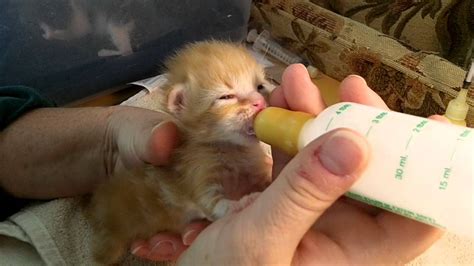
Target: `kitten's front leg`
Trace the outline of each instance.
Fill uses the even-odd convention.
[[[70,21],[65,29],[55,29],[49,25],[43,22],[40,22],[39,25],[43,32],[42,37],[47,40],[60,40],[65,41],[80,38],[91,32],[91,26],[88,15],[84,8],[75,0],[70,0],[70,2],[72,13]]]
[[[222,182],[230,174],[225,172],[225,170],[212,168],[206,169],[201,167],[200,171],[191,171],[185,175],[189,179],[183,181],[191,181],[188,183],[186,182],[188,187],[186,189],[193,200],[205,215],[208,220],[214,221],[226,215],[226,214],[238,212],[248,206],[257,198],[260,193],[256,192],[241,197],[240,200],[233,200],[226,198]],[[220,173],[217,176],[209,173]]]
[[[133,52],[131,41],[131,32],[135,25],[133,21],[131,21],[124,25],[112,23],[107,24],[107,34],[109,35],[112,42],[116,48],[116,50],[106,49],[102,49],[98,52],[98,56],[100,57],[117,56],[121,55],[122,56],[126,56],[132,54]]]
[[[239,212],[253,203],[260,194],[262,192],[253,192],[253,193],[246,195],[239,200],[237,201],[235,200],[221,199],[215,206],[212,213],[214,217],[220,218],[226,215],[226,214],[235,213]]]
[[[211,215],[211,217],[207,217],[209,220],[214,221],[225,216],[227,213],[231,212],[232,207],[235,203],[236,201],[229,200],[224,198],[222,198],[217,202],[212,210]]]
[[[241,198],[240,200],[230,200],[223,197],[219,198],[216,203],[212,209],[209,217],[207,217],[209,220],[214,221],[225,216],[225,215],[239,212],[253,203],[260,194],[260,192],[255,192]]]
[[[54,40],[52,39],[61,40],[67,40],[68,35],[66,30],[58,30],[54,29],[47,24],[42,22],[39,25],[43,32],[42,37],[47,40]]]

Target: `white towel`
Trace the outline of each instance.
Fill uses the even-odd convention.
[[[12,216],[6,221],[0,224],[0,234],[6,237],[0,241],[0,265],[94,265],[90,248],[90,239],[92,231],[84,215],[86,198],[77,197],[54,200],[43,204],[35,204]],[[154,263],[143,261],[129,254],[124,261],[123,265],[154,265]],[[7,234],[10,238],[6,238]]]

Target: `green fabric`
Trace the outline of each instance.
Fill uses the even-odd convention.
[[[12,122],[27,112],[39,107],[51,107],[56,105],[53,102],[41,96],[38,92],[31,88],[23,86],[8,86],[4,87],[0,87],[0,131],[4,129]],[[18,199],[13,197],[7,193],[0,187],[0,222],[27,205],[31,201],[24,199]]]
[[[0,130],[2,130],[8,125],[22,115],[27,112],[33,109],[43,107],[51,107],[56,105],[53,102],[40,95],[37,91],[31,88],[23,86],[7,86],[3,87],[0,87]]]

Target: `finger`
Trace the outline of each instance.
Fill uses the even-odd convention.
[[[400,264],[411,260],[422,252],[439,237],[439,230],[430,227],[389,212],[382,209],[378,215],[373,215],[363,211],[344,201],[336,201],[324,214],[313,227],[316,232],[321,233],[329,237],[344,250],[345,256],[356,264],[364,265],[367,264]],[[399,220],[406,221],[398,224],[383,222],[387,215],[395,218],[389,218],[391,222]],[[408,246],[402,248],[398,245]],[[425,229],[420,230],[420,226]],[[403,236],[396,235],[401,233]]]
[[[380,226],[384,229],[386,242],[384,246],[387,257],[391,256],[401,261],[410,261],[422,253],[432,245],[437,240],[442,236],[443,231],[434,227],[412,220],[390,212],[383,212],[378,215],[377,220]],[[404,255],[404,258],[400,257],[400,253]],[[393,251],[397,251],[395,255]]]
[[[145,161],[154,165],[158,166],[162,165],[166,165],[169,161],[173,150],[177,147],[178,143],[178,130],[176,126],[173,122],[169,121],[164,121],[152,129],[152,132],[148,142],[145,154]]]
[[[275,180],[279,175],[283,169],[288,163],[292,158],[292,157],[288,155],[283,152],[273,148],[272,151],[273,164],[272,167],[272,180]]]
[[[270,105],[293,110],[316,114],[323,110],[326,106],[318,89],[311,80],[306,68],[301,64],[294,64],[287,67],[283,73],[281,86],[275,89],[272,93],[270,99]],[[272,150],[273,164],[272,176],[274,180],[278,175],[283,167],[287,164],[291,157],[276,150]]]
[[[383,209],[370,205],[360,201],[355,200],[351,198],[345,197],[341,197],[341,202],[343,202],[355,208],[356,208],[360,211],[365,213],[366,214],[371,216],[375,216],[379,214],[380,212],[384,211]]]
[[[318,88],[313,83],[304,65],[300,64],[293,64],[286,68],[282,76],[282,82],[280,87],[285,101],[290,109],[292,110],[305,112],[313,114],[317,114],[323,110],[326,106]],[[273,97],[273,101],[277,104],[280,97],[278,94]],[[277,90],[277,93],[282,93]],[[272,102],[270,102],[271,106]]]
[[[381,97],[369,88],[365,80],[361,77],[357,75],[350,75],[341,82],[340,87],[340,97],[341,101],[353,102],[376,107],[388,110],[389,109]],[[368,214],[376,215],[381,211],[378,207],[374,207],[348,198],[344,200],[349,204],[350,204],[358,208]]]
[[[350,75],[344,79],[341,83],[340,88],[340,97],[341,101],[349,102],[353,102],[376,107],[389,110],[387,106],[380,96],[368,87],[366,81],[362,77],[355,75]]]
[[[446,123],[451,123],[449,119],[443,116],[439,115],[433,115],[428,118],[434,120],[441,122]]]
[[[397,250],[397,254],[404,254],[405,258],[398,258],[408,262],[419,255],[432,245],[435,241],[441,237],[443,231],[434,227],[388,212],[382,212],[376,216],[379,224],[384,230],[386,233],[386,239],[391,239],[386,247],[387,253],[391,250]],[[446,123],[450,123],[448,119],[439,115],[435,115],[428,117],[431,119]],[[387,255],[400,256],[393,254],[389,254]]]
[[[286,101],[283,91],[282,87],[276,87],[272,92],[270,96],[270,105],[273,106],[282,108],[289,109],[288,103]]]
[[[197,237],[210,223],[206,221],[201,221],[203,222],[198,222],[188,225],[184,231],[182,239],[182,242],[187,246],[191,245]]]
[[[261,195],[247,210],[260,219],[254,223],[257,232],[262,232],[262,241],[276,241],[283,246],[286,251],[296,247],[302,237],[311,226],[333,202],[346,192],[357,179],[367,163],[369,150],[367,142],[360,134],[348,129],[338,129],[325,134],[305,147],[283,170],[278,178]],[[275,239],[276,234],[280,237]]]
[[[166,233],[161,233],[151,238],[147,241],[143,240],[139,240],[134,242],[131,247],[131,253],[136,256],[146,259],[156,261],[167,261],[176,260],[179,256],[187,248],[182,242],[181,238],[177,235]]]

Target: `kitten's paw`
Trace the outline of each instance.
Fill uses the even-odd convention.
[[[249,206],[260,196],[261,192],[253,192],[253,193],[246,195],[243,197],[238,201],[237,200],[236,208],[234,212],[238,212]]]
[[[98,51],[98,56],[101,57],[119,56],[127,56],[132,54],[134,52],[129,50],[125,51],[114,50],[106,49],[102,49]]]
[[[49,40],[53,38],[53,34],[54,30],[48,25],[45,23],[41,22],[39,25],[43,32],[42,37],[47,40]]]
[[[98,56],[101,57],[117,56],[120,55],[119,51],[107,49],[102,49],[98,51]]]
[[[227,213],[231,212],[232,206],[236,201],[234,201],[226,199],[220,199],[214,207],[212,211],[211,217],[207,217],[209,220],[214,221],[225,216]]]
[[[255,200],[260,194],[260,192],[255,192],[241,198],[239,201],[235,201],[226,199],[221,199],[215,206],[212,213],[212,221],[216,220],[223,217],[228,214],[238,213],[253,203]]]

